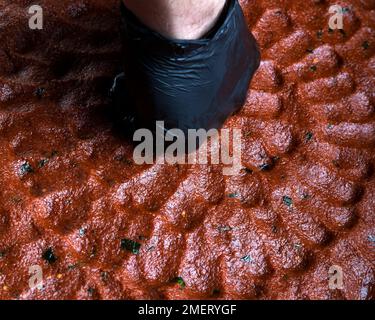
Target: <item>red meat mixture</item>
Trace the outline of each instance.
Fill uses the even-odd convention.
[[[322,1],[316,0],[241,0],[250,27],[258,41],[262,52],[262,63],[251,85],[246,105],[225,123],[227,128],[241,128],[243,133],[243,169],[237,176],[223,176],[221,165],[168,165],[138,166],[133,163],[131,143],[117,132],[108,116],[109,101],[107,93],[112,79],[120,70],[121,50],[118,1],[81,0],[39,1],[44,10],[44,29],[31,31],[28,27],[27,0],[0,1],[0,299],[188,299],[199,298],[226,299],[372,299],[375,295],[375,178],[373,171],[375,156],[374,78],[375,70],[375,3],[371,0]],[[329,30],[329,6],[338,3],[344,8],[344,30]],[[327,286],[330,266],[342,267],[344,288],[332,290]],[[43,289],[30,290],[29,267],[39,265],[43,272]]]

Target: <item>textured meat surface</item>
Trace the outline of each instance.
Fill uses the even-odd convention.
[[[114,130],[108,115],[108,92],[113,76],[119,71],[121,54],[118,1],[81,0],[39,1],[44,10],[44,30],[28,30],[28,0],[0,1],[0,299],[188,299],[199,298],[228,299],[373,299],[375,295],[375,177],[373,171],[375,156],[374,78],[375,70],[375,3],[371,0],[332,1],[316,0],[241,0],[249,24],[262,49],[262,63],[252,83],[246,104],[242,110],[227,121],[226,127],[243,129],[243,170],[236,176],[223,176],[219,165],[172,166],[166,165],[138,166],[133,163],[131,144]],[[329,6],[340,3],[344,8],[344,31],[328,29]],[[329,290],[328,269],[334,265],[341,267],[344,275],[342,290]],[[43,290],[29,289],[29,266],[38,265],[43,269]]]

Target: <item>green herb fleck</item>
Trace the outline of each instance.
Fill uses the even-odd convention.
[[[345,37],[346,35],[346,33],[344,29],[339,29],[339,31],[342,35],[343,36]]]
[[[262,171],[267,171],[271,169],[271,165],[267,163],[265,163],[263,164],[258,168]]]
[[[312,140],[313,138],[313,133],[311,132],[307,132],[305,136],[305,139],[307,142]]]
[[[310,48],[306,50],[306,52],[311,54],[314,53],[314,49]]]
[[[236,193],[230,193],[229,195],[228,193],[228,198],[237,198],[238,196],[238,194]]]
[[[242,256],[241,261],[248,263],[252,262],[252,259],[250,255],[247,255],[243,257]]]
[[[286,206],[291,207],[293,205],[293,201],[291,197],[287,196],[284,196],[283,198],[283,202]]]
[[[333,129],[334,126],[332,124],[328,124],[327,127],[327,129]]]
[[[79,230],[79,234],[82,238],[86,233],[86,228],[80,228]]]
[[[370,45],[368,41],[364,41],[362,44],[363,49],[366,50],[370,47]]]
[[[348,7],[344,7],[343,9],[342,7],[342,13],[345,13],[343,14],[350,12],[350,9]]]
[[[27,161],[21,165],[20,170],[20,175],[23,176],[29,173],[32,173],[34,171],[31,165]]]
[[[302,245],[298,243],[295,243],[294,246],[294,248],[298,250],[302,248]]]
[[[187,286],[186,285],[185,282],[182,277],[176,277],[173,281],[173,282],[178,284],[182,290],[183,289]]]
[[[87,291],[89,295],[89,296],[93,296],[95,292],[95,289],[91,287],[89,287]]]
[[[369,234],[368,239],[372,244],[374,247],[375,245],[375,236],[374,235],[370,235]]]
[[[34,92],[35,96],[39,98],[40,99],[42,98],[45,92],[45,88],[39,87],[37,88],[36,88]]]
[[[317,71],[317,66],[316,65],[312,65],[310,68],[311,71],[313,72]]]
[[[141,244],[129,239],[122,239],[121,242],[121,249],[131,252],[134,254],[139,254],[139,249],[140,251]]]
[[[55,262],[57,259],[57,257],[55,256],[53,251],[52,248],[49,248],[43,253],[42,258],[47,261],[47,262],[51,264]]]
[[[47,159],[43,159],[39,161],[38,164],[38,168],[42,168],[43,167],[47,164],[49,160]]]
[[[323,31],[321,30],[320,29],[317,33],[317,37],[320,39],[321,39],[323,35]]]

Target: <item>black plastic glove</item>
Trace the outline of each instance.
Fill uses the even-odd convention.
[[[120,118],[127,120],[126,127],[133,123],[134,128],[147,128],[155,131],[155,121],[164,121],[166,130],[174,128],[182,129],[186,134],[188,129],[205,129],[220,128],[228,116],[239,109],[244,103],[251,78],[259,65],[260,57],[256,42],[248,28],[241,8],[237,0],[228,0],[226,7],[215,28],[203,39],[195,40],[171,40],[150,29],[142,23],[122,4],[125,51],[125,73],[115,81],[114,91],[117,113]]]

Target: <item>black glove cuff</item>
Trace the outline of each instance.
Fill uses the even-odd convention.
[[[155,128],[155,121],[165,121],[165,128],[179,128],[185,132],[189,129],[202,129],[220,128],[228,116],[242,106],[245,100],[250,80],[259,65],[260,55],[254,38],[249,31],[240,6],[237,0],[228,0],[226,7],[216,25],[205,38],[194,40],[174,40],[168,39],[144,25],[122,4],[124,42],[125,46],[125,77],[124,84],[131,103],[123,102],[124,112],[130,111],[130,107],[134,108],[135,116],[138,127]]]

